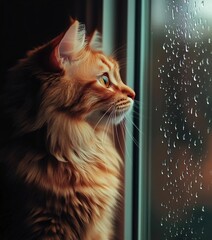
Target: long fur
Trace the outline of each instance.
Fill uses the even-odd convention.
[[[0,240],[108,240],[113,238],[113,222],[120,191],[120,167],[122,161],[115,147],[110,135],[111,131],[106,131],[108,126],[111,130],[111,124],[107,121],[115,122],[116,116],[120,120],[133,104],[134,92],[121,82],[117,61],[90,47],[83,36],[79,23],[75,21],[68,31],[73,35],[69,55],[64,57],[63,41],[67,41],[67,34],[62,34],[48,43],[28,53],[25,59],[20,60],[18,64],[10,70],[4,96],[5,109],[4,113],[10,123],[11,123],[6,142],[0,150],[0,193]],[[110,75],[111,87],[107,88],[98,82],[98,76],[106,72]],[[60,48],[63,48],[63,54],[60,54]]]

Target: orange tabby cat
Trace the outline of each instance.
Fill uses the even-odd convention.
[[[116,205],[119,197],[120,179],[120,165],[122,161],[110,137],[110,131],[106,132],[106,128],[122,121],[125,115],[132,107],[135,93],[121,81],[118,64],[113,58],[106,56],[99,49],[99,44],[95,33],[91,39],[86,38],[84,26],[75,20],[67,31],[54,39],[49,43],[29,52],[26,58],[22,60],[10,71],[5,92],[5,113],[12,124],[10,140],[1,149],[0,170],[1,185],[0,214],[0,240],[106,240],[113,239],[113,222]]]

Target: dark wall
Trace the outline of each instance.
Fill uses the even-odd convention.
[[[96,27],[101,32],[102,20],[102,0],[33,0],[1,0],[0,4],[1,14],[1,22],[0,20],[1,28],[1,63],[0,67],[1,75],[1,84],[4,80],[4,76],[8,68],[14,65],[18,59],[24,57],[26,51],[45,43],[55,37],[69,25],[71,17],[85,23],[87,28],[87,33],[92,32]]]

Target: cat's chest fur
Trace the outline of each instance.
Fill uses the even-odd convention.
[[[88,137],[91,140],[79,143],[85,145],[72,146],[67,144],[66,162],[58,161],[55,157],[50,154],[39,153],[36,149],[29,149],[23,144],[19,143],[15,147],[10,149],[10,153],[5,159],[7,171],[10,172],[9,176],[7,189],[12,190],[6,193],[11,202],[11,210],[16,224],[21,231],[20,233],[21,239],[41,239],[56,239],[64,240],[73,239],[100,239],[98,234],[105,225],[110,221],[110,225],[113,221],[112,218],[119,195],[120,179],[119,165],[121,160],[109,137],[100,132]],[[57,145],[57,154],[59,154],[61,146]],[[11,240],[15,236],[11,233]],[[88,232],[92,228],[93,233]],[[97,226],[94,231],[93,225]],[[105,218],[106,223],[102,221]],[[29,238],[33,233],[33,237]]]

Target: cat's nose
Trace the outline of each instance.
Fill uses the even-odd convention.
[[[135,97],[135,92],[131,89],[130,93],[127,94],[127,96],[131,98],[133,101]]]
[[[129,87],[125,85],[124,85],[122,89],[122,93],[126,95],[133,100],[134,100],[135,96],[135,94],[134,90],[133,90]]]

